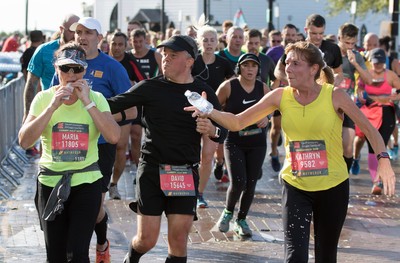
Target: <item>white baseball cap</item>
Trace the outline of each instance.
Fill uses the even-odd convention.
[[[69,30],[74,31],[76,31],[76,29],[79,24],[87,28],[93,30],[95,30],[99,33],[97,34],[102,34],[101,26],[99,21],[97,19],[90,17],[82,17],[84,18],[80,18],[78,22],[73,23],[70,27]]]

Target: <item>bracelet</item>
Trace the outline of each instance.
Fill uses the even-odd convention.
[[[121,121],[125,121],[126,120],[126,116],[125,111],[121,111],[120,114],[121,112]]]
[[[379,159],[384,158],[390,159],[390,157],[388,153],[386,152],[382,152],[377,155],[377,160],[381,160]]]
[[[96,107],[95,101],[94,103],[92,100],[92,102],[85,106],[84,108],[87,110],[91,109],[92,107]]]

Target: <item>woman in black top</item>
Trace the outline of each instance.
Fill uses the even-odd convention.
[[[227,79],[231,78],[234,74],[233,70],[228,61],[224,58],[215,54],[215,52],[218,42],[217,32],[212,26],[205,25],[200,28],[197,33],[197,41],[201,50],[201,54],[197,57],[192,70],[192,75],[197,79],[206,82],[215,92],[221,83]],[[211,173],[214,154],[218,146],[218,144],[209,139],[208,136],[202,136],[201,164],[199,170],[200,181],[199,186],[199,194],[197,202],[197,206],[200,208],[208,208],[208,203],[204,200],[203,193],[205,189]],[[218,154],[217,152],[217,163],[223,164],[223,150],[222,143]]]
[[[239,200],[239,209],[234,229],[240,236],[251,236],[252,232],[246,222],[246,217],[252,203],[257,182],[261,175],[262,167],[266,153],[267,148],[266,135],[266,127],[269,121],[266,116],[260,121],[251,125],[240,131],[236,132],[229,131],[227,138],[224,144],[224,152],[230,183],[227,193],[226,206],[217,224],[220,231],[226,233],[229,229],[229,223],[233,216],[235,205]],[[246,53],[239,58],[237,69],[238,77],[228,80],[221,84],[217,92],[218,99],[224,111],[236,114],[245,110],[255,104],[262,99],[264,95],[270,91],[269,87],[261,81],[257,80],[260,70],[260,62],[257,56],[251,53]]]

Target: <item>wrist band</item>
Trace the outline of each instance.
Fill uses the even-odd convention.
[[[390,159],[390,157],[388,153],[386,152],[382,152],[377,155],[377,160],[381,160],[379,159],[384,158]]]
[[[85,106],[84,108],[87,110],[91,109],[92,107],[96,107],[95,101],[94,103],[92,100],[92,102]]]
[[[126,120],[126,116],[125,111],[121,111],[120,114],[121,112],[121,117],[122,117],[121,121],[125,121]]]

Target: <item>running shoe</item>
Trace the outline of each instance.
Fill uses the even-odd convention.
[[[351,174],[356,175],[357,175],[361,172],[360,171],[359,159],[354,159],[352,165],[350,169]]]
[[[229,179],[229,175],[228,177],[227,173],[224,173],[220,181],[223,183],[226,183],[230,181]]]
[[[118,190],[118,189],[117,185],[113,185],[109,187],[109,193],[110,199],[119,200],[121,200],[121,196]]]
[[[376,195],[381,195],[382,193],[383,186],[382,182],[376,182],[378,183],[374,183],[371,191],[371,194]]]
[[[224,163],[220,164],[217,162],[215,162],[214,169],[214,175],[217,180],[221,180],[221,179],[223,175],[223,164]]]
[[[40,151],[34,146],[30,148],[25,151],[27,157],[30,158],[35,158],[40,157]]]
[[[275,172],[279,172],[281,168],[281,165],[279,159],[279,155],[275,156],[272,156],[271,154],[271,164],[272,168]]]
[[[252,236],[252,232],[245,219],[236,219],[235,222],[234,226],[234,230],[238,235],[243,236],[250,237]]]
[[[201,195],[199,195],[197,199],[197,207],[200,208],[208,208],[208,203],[205,201],[203,196]]]
[[[110,263],[111,261],[110,259],[109,246],[110,248],[108,239],[107,242],[107,249],[106,247],[105,251],[97,251],[96,249],[96,263]]]
[[[225,208],[220,218],[218,222],[217,221],[218,228],[220,232],[228,232],[229,230],[229,224],[233,217],[233,213],[228,211]]]

